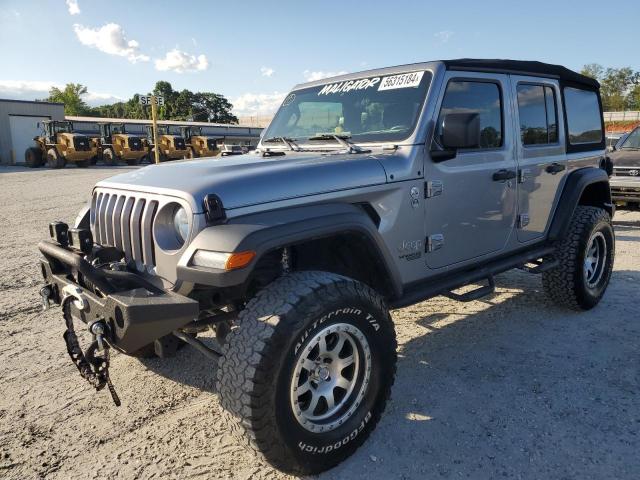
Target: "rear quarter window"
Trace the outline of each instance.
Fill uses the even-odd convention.
[[[567,117],[568,135],[570,145],[595,144],[601,143],[603,138],[601,112],[596,92],[569,87],[564,87],[564,93],[565,109]]]

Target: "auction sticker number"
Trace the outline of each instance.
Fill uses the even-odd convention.
[[[384,77],[381,82],[378,89],[378,91],[405,88],[418,87],[423,77],[424,71],[417,72],[414,72]]]

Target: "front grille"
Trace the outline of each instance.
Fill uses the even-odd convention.
[[[638,167],[614,167],[613,175],[616,176],[620,176],[639,177],[640,175],[640,166]]]
[[[129,137],[128,140],[129,148],[133,151],[138,151],[142,150],[142,142],[141,138],[137,137]]]
[[[185,142],[184,138],[180,137],[175,137],[174,142],[174,146],[176,150],[184,150],[185,148]]]
[[[142,194],[96,189],[93,195],[90,216],[91,228],[95,241],[102,246],[112,246],[123,252],[128,263],[135,264],[135,268],[140,271],[149,271],[155,267],[155,245],[152,232],[154,220],[158,209],[158,201],[146,198]]]
[[[73,145],[75,150],[78,151],[89,151],[91,148],[89,139],[85,136],[74,136],[73,139]]]

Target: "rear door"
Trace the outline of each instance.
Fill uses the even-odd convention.
[[[556,80],[512,75],[512,95],[514,99],[514,114],[517,135],[516,150],[519,162],[517,236],[518,240],[524,243],[537,240],[543,237],[549,225],[554,205],[560,193],[560,187],[567,172],[567,160],[565,148],[564,128],[557,127],[564,124],[559,103],[560,94],[558,84]]]
[[[439,162],[428,160],[425,164],[426,195],[425,206],[425,223],[427,242],[426,264],[434,269],[452,266],[480,257],[499,253],[504,250],[514,227],[516,211],[516,164],[514,146],[510,80],[508,75],[450,71],[446,73],[444,86],[436,109],[434,143],[438,141],[444,115],[451,113],[479,113],[481,137],[479,148],[459,150],[454,158]]]

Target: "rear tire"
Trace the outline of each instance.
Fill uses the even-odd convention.
[[[577,206],[572,218],[567,236],[558,242],[555,256],[561,264],[543,274],[542,281],[545,292],[552,300],[560,305],[569,307],[575,310],[589,310],[597,305],[606,291],[612,273],[615,251],[615,238],[609,214],[602,208],[583,206]]]
[[[78,168],[88,168],[92,163],[91,164],[91,159],[85,159],[87,160],[77,161],[75,163]]]
[[[32,168],[38,168],[42,166],[43,162],[42,153],[40,149],[35,147],[28,147],[25,152],[25,163],[27,167]]]
[[[58,169],[64,168],[66,164],[65,160],[62,156],[58,154],[57,150],[54,148],[50,148],[47,152],[47,164],[49,168]]]
[[[127,159],[126,161],[127,165],[131,166],[135,166],[138,165],[140,160],[138,159]]]
[[[354,280],[330,273],[306,271],[289,274],[274,281],[250,300],[227,337],[217,371],[217,388],[224,411],[223,419],[230,430],[271,465],[288,473],[301,474],[315,474],[331,468],[352,454],[367,439],[379,420],[389,397],[396,369],[396,340],[392,321],[382,298],[367,286]]]
[[[110,166],[114,166],[118,165],[119,161],[119,158],[115,152],[110,148],[108,148],[103,151],[103,161],[105,165]]]

